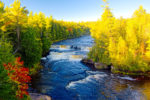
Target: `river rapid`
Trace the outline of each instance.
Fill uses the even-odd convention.
[[[150,81],[148,80],[138,81],[128,76],[121,76],[113,74],[109,72],[101,71],[94,71],[89,68],[80,62],[81,60],[87,56],[87,54],[94,43],[93,39],[90,36],[86,35],[88,36],[83,36],[78,38],[65,40],[60,42],[55,43],[51,46],[49,54],[46,57],[42,58],[42,62],[44,66],[44,67],[39,73],[41,77],[36,79],[31,85],[32,91],[30,92],[36,92],[44,94],[51,96],[53,100],[150,100]]]

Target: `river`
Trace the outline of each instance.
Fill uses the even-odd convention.
[[[82,58],[86,57],[86,55],[89,51],[93,44],[93,39],[89,36],[83,36],[78,38],[65,40],[60,42],[55,43],[51,46],[49,55],[47,55],[47,57],[42,58],[42,62],[44,62],[44,67],[41,71],[40,73],[41,77],[37,79],[33,82],[31,86],[32,88],[32,92],[37,92],[51,96],[53,100],[150,100],[150,81],[148,80],[138,81],[128,76],[121,76],[113,74],[109,72],[101,71],[93,71],[89,68],[80,62]]]

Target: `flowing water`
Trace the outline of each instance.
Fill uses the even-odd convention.
[[[128,76],[123,76],[115,75],[109,72],[99,71],[93,71],[89,68],[80,62],[82,58],[86,57],[86,55],[89,51],[93,44],[93,39],[89,36],[84,36],[74,39],[70,39],[66,40],[56,43],[51,46],[49,55],[46,57],[42,58],[42,62],[44,63],[44,69],[42,69],[40,73],[41,77],[35,81],[32,85],[32,88],[38,92],[51,96],[53,100],[150,100],[150,81],[146,80],[142,81],[138,81]]]

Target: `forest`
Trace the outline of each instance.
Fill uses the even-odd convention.
[[[101,17],[95,24],[91,25],[91,34],[92,36],[95,40],[95,44],[90,53],[89,54],[89,58],[93,59],[96,62],[101,62],[108,65],[112,65],[113,67],[112,71],[115,73],[132,74],[140,74],[147,75],[150,71],[150,14],[146,12],[146,10],[141,6],[134,12],[131,18],[125,18],[121,17],[119,18],[115,18],[112,13],[108,3],[106,0],[104,0],[105,4],[104,9],[104,11]]]
[[[63,40],[74,38],[89,34],[94,38],[94,45],[88,54],[88,58],[93,60],[95,62],[99,62],[104,64],[113,66],[112,71],[114,73],[118,73],[132,75],[143,75],[150,76],[150,14],[141,6],[134,12],[131,18],[122,18],[124,17],[116,18],[112,13],[107,0],[103,0],[105,4],[103,7],[103,13],[100,18],[95,22],[75,22],[59,20],[54,19],[52,16],[47,17],[44,13],[40,12],[38,13],[34,13],[28,10],[25,6],[21,6],[21,0],[14,0],[14,3],[9,6],[5,6],[5,4],[0,0],[0,100],[29,100],[31,99],[27,90],[28,90],[29,86],[27,85],[32,81],[31,76],[36,74],[42,67],[40,64],[40,59],[48,53],[51,45],[56,42]]]
[[[36,74],[39,69],[41,68],[40,61],[41,57],[46,54],[49,50],[51,44],[58,41],[81,36],[87,34],[89,34],[89,29],[84,23],[68,22],[61,20],[60,21],[56,20],[51,16],[50,17],[46,17],[44,13],[41,12],[37,13],[33,13],[31,10],[30,12],[25,8],[27,7],[22,7],[21,4],[20,0],[15,0],[13,4],[12,3],[9,7],[7,6],[5,7],[3,2],[0,1],[0,80],[1,78],[0,85],[0,99],[9,100],[16,100],[16,98],[21,98],[25,100],[29,99],[27,91],[28,87],[28,83],[32,80],[30,76]]]

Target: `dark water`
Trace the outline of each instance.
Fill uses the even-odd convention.
[[[41,78],[36,80],[32,86],[36,91],[45,94],[50,95],[53,99],[54,100],[150,100],[150,81],[147,80],[143,81],[137,81],[134,79],[130,77],[126,76],[120,76],[107,72],[93,71],[89,68],[81,63],[80,64],[80,60],[86,56],[90,49],[93,44],[93,39],[89,36],[84,36],[79,38],[66,40],[64,41],[53,44],[50,50],[51,51],[47,57],[41,59],[46,63],[44,64],[45,68],[39,73],[41,74]]]

